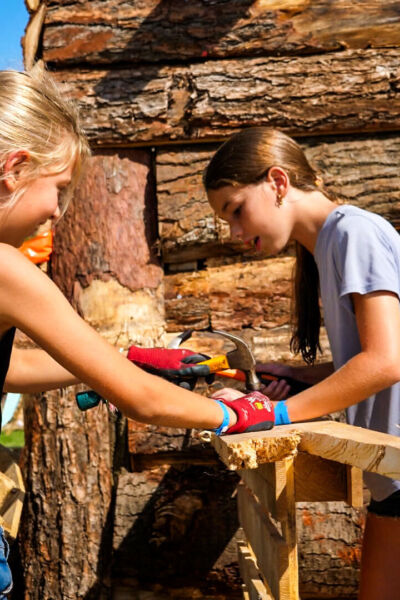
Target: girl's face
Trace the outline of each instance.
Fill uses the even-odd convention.
[[[7,243],[16,247],[20,246],[26,238],[33,234],[40,225],[51,219],[55,220],[60,216],[59,199],[62,190],[66,188],[71,181],[73,168],[71,166],[59,174],[43,176],[39,177],[30,183],[25,191],[15,204],[10,207],[0,208],[0,242]]]
[[[268,254],[276,254],[284,248],[290,239],[291,235],[291,219],[284,202],[281,206],[277,203],[277,189],[273,182],[265,180],[257,184],[236,186],[227,185],[217,190],[208,190],[208,198],[211,206],[218,216],[229,223],[232,238],[238,238],[247,243],[253,244],[258,251],[262,251]]]

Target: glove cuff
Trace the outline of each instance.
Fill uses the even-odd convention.
[[[286,400],[280,400],[275,406],[275,425],[278,425],[291,424],[291,421],[289,417],[287,409]]]

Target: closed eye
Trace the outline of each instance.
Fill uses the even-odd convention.
[[[233,211],[232,215],[235,217],[239,217],[241,213],[242,206],[241,205],[239,206]]]

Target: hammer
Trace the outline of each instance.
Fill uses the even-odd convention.
[[[261,384],[256,374],[256,362],[252,352],[248,344],[244,340],[237,336],[223,331],[213,330],[213,332],[234,342],[236,348],[226,354],[226,359],[230,369],[238,369],[245,372],[246,388],[250,390],[260,390]]]

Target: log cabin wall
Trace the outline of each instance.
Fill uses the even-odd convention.
[[[58,228],[51,270],[54,279],[80,313],[112,343],[125,347],[132,343],[147,345],[165,343],[178,332],[190,327],[196,331],[187,346],[216,354],[226,347],[209,333],[211,327],[237,332],[250,342],[259,360],[299,360],[288,351],[292,252],[273,258],[254,256],[229,238],[225,225],[214,220],[200,183],[203,169],[218,144],[240,128],[262,124],[280,128],[299,139],[330,190],[344,200],[383,214],[399,227],[400,102],[400,16],[397,2],[330,0],[131,0],[26,0],[32,16],[24,41],[26,66],[42,58],[69,94],[78,101],[94,153],[90,167],[71,208]],[[90,542],[90,550],[77,563],[62,556],[80,583],[71,587],[60,570],[60,556],[51,561],[22,541],[29,598],[142,598],[147,591],[152,599],[241,596],[234,541],[240,539],[235,512],[235,476],[225,470],[194,432],[128,423],[128,449],[124,449],[124,423],[112,425],[101,449],[113,457],[114,484],[109,481],[101,515],[88,533],[89,511],[79,513],[76,532],[63,530],[63,543],[79,552],[81,530]],[[356,596],[363,514],[340,503],[299,505],[301,595],[305,598],[348,598]],[[25,539],[30,540],[38,526],[58,535],[46,522],[58,515],[37,509],[39,493],[28,495],[30,527]],[[34,484],[63,507],[49,480],[38,485],[34,459],[28,470]],[[66,406],[63,399],[61,424],[88,419]],[[28,420],[35,429],[49,426],[31,409]],[[94,474],[90,473],[80,484],[90,494]],[[63,478],[63,487],[74,497],[74,484]],[[87,452],[100,448],[86,440]],[[330,358],[323,335],[324,359]],[[50,409],[58,398],[47,397]],[[52,437],[52,453],[60,452]],[[93,468],[101,476],[104,464]],[[50,557],[55,549],[45,548]]]

